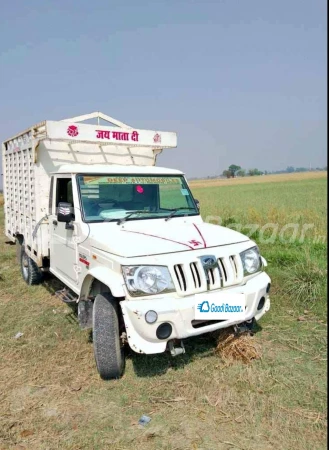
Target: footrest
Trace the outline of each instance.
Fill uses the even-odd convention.
[[[73,293],[72,293],[67,289],[65,288],[61,290],[55,292],[55,296],[65,303],[67,304],[70,303],[77,303],[78,299],[78,297],[75,297]]]

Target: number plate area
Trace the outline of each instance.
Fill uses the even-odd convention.
[[[214,292],[212,293],[202,293],[194,295],[196,299],[195,304],[195,320],[245,320],[246,296],[242,293],[222,293]]]

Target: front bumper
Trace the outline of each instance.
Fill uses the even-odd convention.
[[[135,352],[140,353],[153,354],[165,352],[168,340],[177,339],[182,339],[202,334],[231,326],[242,322],[242,321],[227,320],[198,328],[194,328],[191,323],[194,319],[195,295],[179,298],[168,296],[157,298],[138,300],[125,300],[120,303],[122,309],[128,341],[130,346]],[[259,320],[270,308],[270,300],[266,289],[271,280],[264,271],[258,275],[248,280],[245,285],[232,287],[225,289],[226,291],[246,294],[246,315],[244,320],[249,320],[253,318]],[[172,326],[172,333],[168,339],[163,340],[159,340],[156,335],[156,331],[159,325],[165,322],[169,322]],[[157,312],[158,318],[154,324],[148,324],[145,320],[145,315],[148,310],[153,310]],[[263,307],[259,311],[257,308],[262,296],[266,299]]]

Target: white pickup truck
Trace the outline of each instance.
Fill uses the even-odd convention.
[[[199,205],[193,197],[183,173],[177,170],[155,167],[156,157],[165,148],[174,148],[178,145],[176,133],[135,129],[100,112],[59,121],[47,121],[40,123],[4,142],[2,146],[4,176],[5,232],[10,241],[16,242],[23,279],[29,284],[36,284],[42,281],[44,272],[50,272],[67,286],[56,293],[63,301],[76,303],[80,325],[84,328],[92,328],[95,359],[100,376],[104,379],[119,378],[124,370],[125,354],[125,342],[137,353],[154,354],[169,350],[173,356],[184,352],[183,339],[238,324],[251,324],[262,317],[270,308],[270,279],[264,271],[266,264],[255,243],[245,236],[233,230],[203,222],[199,212]],[[235,304],[227,309],[218,305],[218,298],[221,305]],[[84,122],[95,120],[96,126]]]

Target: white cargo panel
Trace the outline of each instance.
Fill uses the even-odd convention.
[[[17,233],[23,234],[30,245],[32,233],[36,223],[35,185],[34,152],[32,138],[32,130],[10,141],[10,145],[3,145],[3,152],[4,189],[5,207],[5,228],[6,234],[10,239],[14,240],[14,235]]]

